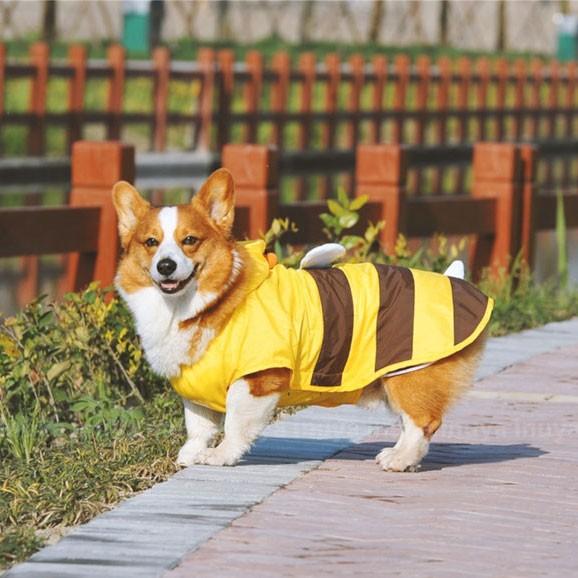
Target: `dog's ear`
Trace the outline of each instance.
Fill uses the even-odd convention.
[[[193,198],[192,203],[206,212],[211,219],[226,236],[230,235],[234,219],[234,204],[235,200],[233,179],[231,174],[228,170],[221,168],[211,174]]]
[[[119,181],[113,186],[112,197],[113,201],[118,217],[119,233],[122,247],[126,248],[138,223],[150,208],[150,204],[142,198],[136,189],[130,183],[123,181]]]

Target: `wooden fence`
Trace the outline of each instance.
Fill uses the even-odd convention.
[[[532,266],[535,258],[534,252],[537,232],[555,229],[557,198],[538,184],[535,176],[541,149],[529,144],[480,142],[473,145],[472,184],[469,194],[411,197],[406,194],[408,169],[412,161],[410,148],[398,144],[362,145],[357,147],[354,195],[367,195],[370,201],[364,208],[364,222],[384,220],[386,225],[381,234],[381,242],[386,253],[391,253],[400,232],[410,238],[424,238],[439,233],[450,236],[470,236],[469,267],[476,279],[484,268],[490,267],[495,271],[508,266],[511,259],[519,254]],[[324,201],[280,204],[276,196],[276,182],[269,177],[277,174],[278,157],[274,149],[252,145],[226,145],[223,156],[224,162],[236,178],[242,174],[243,186],[250,189],[251,185],[246,175],[249,166],[253,176],[253,186],[264,188],[264,174],[269,176],[267,194],[256,197],[240,197],[236,203],[249,209],[249,236],[267,229],[272,214],[292,219],[300,231],[290,239],[296,243],[318,243],[324,241],[319,215],[327,210]],[[575,187],[562,190],[567,228],[578,228],[578,195]],[[546,149],[545,154],[552,156],[554,151]],[[568,154],[567,148],[557,152]]]
[[[387,221],[381,240],[386,251],[390,252],[400,231],[409,237],[427,237],[437,233],[462,236],[471,235],[470,267],[476,275],[486,266],[497,268],[507,265],[509,259],[520,252],[532,264],[536,232],[555,228],[556,196],[542,193],[535,180],[538,150],[530,145],[476,143],[473,154],[473,184],[469,195],[451,196],[409,197],[406,193],[408,167],[411,163],[411,150],[399,144],[360,145],[357,150],[356,179],[353,195],[367,194],[371,200],[363,209],[364,219]],[[69,207],[0,209],[0,258],[26,255],[24,272],[18,279],[17,289],[20,305],[24,304],[36,294],[38,286],[38,267],[35,255],[59,253],[74,253],[65,259],[66,274],[59,287],[60,291],[78,289],[92,279],[98,279],[104,286],[112,283],[119,251],[115,216],[111,203],[111,187],[119,179],[134,179],[134,148],[115,142],[77,142],[73,148],[72,190]],[[301,244],[324,242],[319,214],[327,209],[324,201],[280,204],[278,192],[278,150],[260,145],[226,145],[223,152],[223,163],[233,174],[236,183],[237,201],[235,235],[254,237],[268,228],[273,217],[288,217],[297,224],[299,230],[289,241]],[[564,195],[567,227],[578,228],[578,193],[566,191]]]
[[[127,130],[137,124],[148,127],[148,148],[158,151],[166,150],[172,127],[190,127],[190,140],[179,144],[180,148],[221,150],[226,142],[272,144],[280,150],[352,151],[359,144],[386,142],[419,145],[443,145],[490,140],[513,142],[567,140],[574,136],[578,122],[577,63],[545,63],[537,59],[516,61],[461,58],[453,61],[443,57],[435,62],[422,55],[413,62],[404,54],[391,59],[377,55],[368,62],[359,54],[344,61],[332,53],[319,63],[312,53],[302,53],[295,64],[284,51],[273,56],[269,64],[259,52],[249,51],[244,62],[235,62],[232,50],[200,49],[197,61],[172,62],[167,48],[157,48],[151,61],[127,61],[122,46],[110,46],[106,60],[89,60],[85,47],[71,45],[67,62],[51,60],[48,45],[38,42],[31,47],[28,64],[7,59],[5,47],[0,44],[0,131],[16,125],[26,129],[28,155],[45,154],[47,128],[59,128],[65,132],[67,147],[85,136],[87,127],[100,126],[106,140],[126,139]],[[13,108],[6,88],[17,79],[28,79],[28,104],[25,110]],[[88,97],[87,85],[94,81],[107,85],[101,107]],[[178,106],[172,101],[179,83],[189,87],[184,105]],[[441,192],[444,188],[441,172],[431,183],[432,192]],[[66,93],[54,95],[55,79],[66,82]],[[130,102],[132,81],[147,81],[136,86],[138,104]],[[304,198],[307,188],[301,185],[296,198]],[[328,183],[321,183],[320,195],[328,194]],[[461,192],[463,175],[452,186]]]

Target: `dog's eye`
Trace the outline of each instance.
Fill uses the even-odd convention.
[[[199,240],[197,237],[190,235],[186,237],[185,237],[182,242],[183,245],[188,245],[190,246],[196,244]]]
[[[159,245],[159,244],[158,240],[152,237],[151,237],[147,239],[146,238],[145,245],[148,247],[155,247]]]

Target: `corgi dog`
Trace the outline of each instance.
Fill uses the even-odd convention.
[[[287,269],[264,256],[264,243],[238,243],[230,236],[234,219],[234,182],[229,172],[221,168],[209,177],[189,204],[169,207],[152,207],[128,182],[118,182],[113,189],[113,201],[117,212],[122,254],[114,284],[131,311],[148,362],[156,373],[169,379],[183,399],[187,440],[178,453],[177,464],[236,465],[271,419],[277,406],[316,404],[330,407],[351,402],[368,408],[383,404],[400,417],[402,429],[397,444],[378,453],[376,463],[387,472],[415,471],[426,454],[432,437],[439,427],[448,408],[472,382],[483,347],[492,301],[462,279],[456,265],[445,275],[369,263],[329,266],[316,254],[302,270]],[[225,432],[221,442],[213,448],[211,442],[222,426]],[[335,257],[335,245],[328,251]]]

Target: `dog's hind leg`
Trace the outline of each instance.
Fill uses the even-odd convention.
[[[402,432],[396,444],[391,448],[386,448],[379,453],[376,457],[376,461],[384,470],[400,472],[407,471],[416,471],[420,463],[427,453],[429,449],[429,442],[433,431],[429,436],[426,429],[418,426],[413,418],[405,412],[400,412]],[[436,424],[434,420],[430,421],[431,427],[437,429],[441,424],[441,420]]]
[[[442,424],[443,417],[450,406],[472,383],[475,369],[483,348],[485,335],[473,344],[456,354],[417,371],[384,379],[384,388],[389,408],[401,418],[402,432],[394,447],[384,449],[376,458],[377,463],[385,470],[394,471],[415,471],[429,450],[429,444],[432,437]]]

